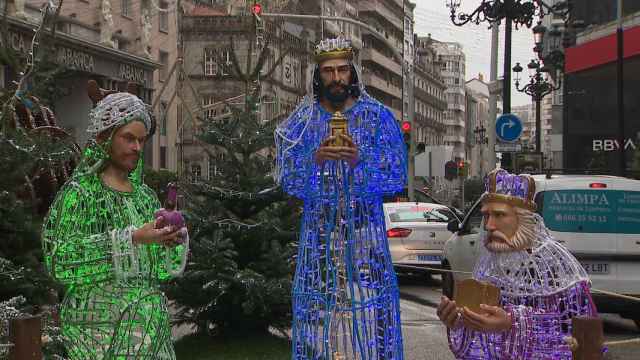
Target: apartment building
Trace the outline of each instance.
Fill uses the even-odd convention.
[[[334,38],[340,36],[351,40],[353,46],[358,54],[363,47],[361,27],[347,22],[327,20],[321,21],[315,20],[295,21],[304,27],[309,33],[314,35],[310,37],[316,41],[327,38]],[[297,13],[308,15],[318,15],[347,18],[358,20],[358,3],[366,0],[326,0],[322,1],[314,0],[301,0],[299,5],[294,9],[288,8],[289,11],[293,10]],[[358,56],[355,61],[358,62]]]
[[[434,41],[433,45],[437,53],[446,87],[445,91],[448,108],[445,114],[445,118],[446,132],[444,138],[444,145],[453,146],[454,150],[454,158],[459,159],[464,159],[466,139],[465,132],[465,110],[466,105],[465,92],[465,78],[466,58],[461,44],[453,42],[444,42]]]
[[[226,3],[221,6],[196,6],[184,19],[182,37],[184,48],[184,67],[190,84],[196,91],[197,97],[190,91],[184,91],[184,105],[180,110],[179,122],[182,130],[178,153],[181,169],[196,179],[208,179],[221,175],[216,164],[224,155],[212,148],[204,152],[201,144],[196,143],[195,137],[207,122],[225,120],[230,114],[227,104],[234,106],[244,106],[247,84],[233,76],[230,69],[234,52],[242,71],[246,71],[247,60],[251,60],[251,72],[257,61],[260,52],[257,42],[265,45],[269,54],[258,83],[250,83],[250,91],[258,86],[260,90],[259,116],[268,119],[289,114],[306,93],[307,71],[310,64],[313,42],[305,28],[298,24],[282,21],[263,19],[258,42],[254,34],[254,18],[242,14],[243,8]],[[191,118],[192,112],[196,118]]]
[[[487,133],[489,125],[489,85],[484,80],[483,74],[478,74],[478,76],[470,80],[465,83],[466,101],[466,153],[465,158],[470,163],[469,176],[482,178],[488,171],[488,158],[493,155],[493,149],[488,149]]]
[[[439,63],[437,54],[433,46],[433,41],[430,37],[419,37],[415,36],[415,41],[416,55],[414,65],[414,97],[415,101],[414,130],[416,133],[416,142],[419,149],[425,146],[435,146],[444,145],[444,138],[446,129],[444,121],[445,117],[445,113],[448,109],[445,95],[446,87],[444,80],[441,74],[441,64]]]
[[[517,116],[521,120],[523,127],[522,133],[518,141],[522,144],[524,151],[534,150],[535,146],[535,134],[536,130],[535,125],[535,104],[531,103],[523,105],[516,106],[512,106],[511,112]]]
[[[360,58],[362,66],[363,77],[368,93],[389,107],[394,113],[397,119],[402,119],[403,111],[403,88],[404,78],[403,65],[399,59],[394,58],[392,50],[382,41],[370,33],[362,33],[363,47]],[[404,54],[404,48],[405,0],[368,0],[357,2],[359,20],[373,27],[381,34],[397,49]]]

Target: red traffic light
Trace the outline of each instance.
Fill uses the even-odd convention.
[[[251,9],[252,13],[255,15],[261,15],[262,9],[262,5],[260,4],[254,4]]]
[[[406,133],[411,131],[411,123],[407,121],[403,121],[401,125],[401,127],[402,131]]]

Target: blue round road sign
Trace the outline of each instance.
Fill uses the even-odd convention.
[[[516,115],[512,114],[503,114],[497,118],[496,123],[496,134],[499,139],[506,142],[513,142],[519,138],[521,134],[523,129],[522,122]]]

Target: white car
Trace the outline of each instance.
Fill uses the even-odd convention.
[[[535,201],[546,225],[555,239],[566,246],[581,263],[590,276],[594,288],[634,296],[640,295],[640,181],[620,177],[593,175],[534,175],[536,186]],[[480,247],[479,231],[482,225],[481,204],[476,202],[462,223],[453,222],[449,224],[449,230],[454,233],[446,243],[444,249],[443,268],[469,272],[473,270]],[[593,292],[593,297],[600,312],[618,313],[624,317],[632,318],[640,328],[640,307],[635,303]],[[446,273],[443,276],[443,293],[448,296],[452,296],[455,282],[470,277],[470,274]]]
[[[384,203],[385,222],[392,261],[397,272],[421,272],[415,267],[431,267],[440,268],[442,261],[442,252],[445,241],[451,236],[447,228],[448,223],[454,220],[460,221],[447,206],[432,203],[412,202]]]

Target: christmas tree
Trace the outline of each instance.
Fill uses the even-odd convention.
[[[48,5],[42,8],[43,15],[41,24],[36,31],[34,44],[43,44],[38,47],[34,45],[33,54],[26,58],[9,47],[0,48],[0,64],[5,66],[10,79],[16,77],[18,81],[4,89],[0,89],[0,169],[3,179],[0,183],[0,230],[2,237],[0,248],[0,301],[21,297],[26,309],[56,301],[54,294],[58,288],[45,271],[42,262],[40,231],[42,220],[57,190],[69,177],[79,156],[79,149],[70,136],[56,124],[55,115],[48,105],[58,95],[50,88],[67,72],[47,59],[55,42],[53,21],[58,13]],[[5,44],[9,33],[2,32],[2,39]],[[10,273],[3,272],[3,268],[12,268]]]
[[[227,104],[226,109],[230,114],[222,119],[208,119],[200,124],[201,134],[198,138],[209,159],[216,159],[216,173],[208,180],[182,181],[185,206],[182,210],[190,226],[191,246],[190,259],[183,277],[173,282],[166,290],[169,297],[175,300],[180,308],[177,322],[196,324],[199,331],[227,335],[244,335],[248,332],[263,332],[272,327],[284,330],[290,326],[291,318],[290,298],[299,205],[287,199],[276,185],[272,176],[275,126],[286,114],[280,114],[271,119],[262,119],[259,110],[261,105],[259,78],[268,53],[266,46],[260,53],[253,69],[249,56],[244,73],[234,52],[232,56],[234,77],[245,84],[244,106],[237,107]],[[279,66],[280,58],[274,66]]]

